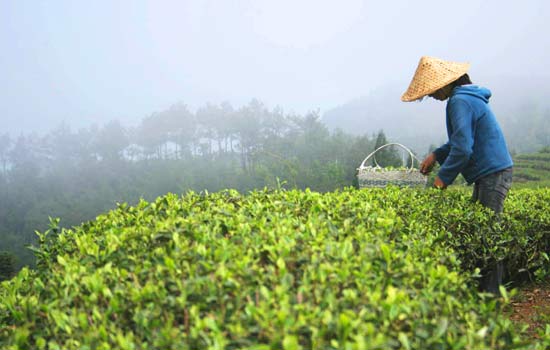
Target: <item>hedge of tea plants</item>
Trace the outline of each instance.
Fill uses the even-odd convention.
[[[41,246],[36,251],[39,266],[34,270],[23,269],[15,278],[0,285],[0,349],[379,349],[542,349],[549,344],[550,332],[536,340],[524,337],[521,329],[501,314],[502,307],[493,296],[477,293],[476,275],[495,261],[503,259],[509,272],[508,279],[547,276],[550,232],[550,190],[524,190],[511,193],[503,216],[497,219],[479,205],[473,204],[463,192],[386,189],[346,190],[324,194],[308,191],[257,191],[245,195],[232,191],[210,194],[166,195],[151,203],[143,201],[135,206],[121,205],[117,209],[70,230],[55,227],[40,235]]]

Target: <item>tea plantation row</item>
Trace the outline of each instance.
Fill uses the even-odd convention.
[[[515,187],[533,187],[540,186],[547,187],[550,183],[550,148],[545,148],[536,153],[526,154],[521,154],[514,157],[514,175]]]
[[[40,235],[41,247],[37,249],[38,267],[34,272],[26,269],[0,286],[0,349],[374,349],[542,349],[550,344],[550,332],[535,341],[524,337],[520,328],[501,314],[502,308],[491,296],[477,293],[476,278],[479,270],[503,258],[512,280],[547,276],[550,235],[550,190],[523,190],[510,193],[504,215],[498,220],[459,191],[421,191],[392,189],[352,190],[322,194],[308,191],[259,191],[244,195],[233,191],[211,194],[166,195],[152,203],[142,202],[134,207],[126,205],[71,230],[53,229]]]

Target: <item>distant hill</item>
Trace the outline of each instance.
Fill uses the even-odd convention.
[[[431,143],[438,144],[445,141],[446,137],[445,128],[445,119],[442,113],[442,105],[427,100],[422,103],[404,103],[400,101],[401,91],[397,87],[391,86],[372,93],[367,96],[361,97],[326,112],[322,117],[323,122],[331,129],[339,128],[353,134],[373,134],[383,129],[389,140],[402,143],[413,149],[419,154],[426,154]]]
[[[322,116],[323,122],[331,129],[339,128],[352,134],[373,134],[383,129],[389,140],[405,144],[421,155],[426,154],[431,144],[438,145],[446,141],[445,120],[445,103],[428,98],[421,102],[404,103],[399,100],[404,90],[404,86],[388,85],[370,93],[327,111]],[[490,84],[486,86],[493,92],[490,102],[506,136],[511,153],[523,153],[534,152],[550,144],[550,86],[549,79],[526,79],[497,77],[489,80]]]
[[[550,186],[550,148],[545,148],[536,153],[524,154],[515,156],[514,161],[515,165],[514,170],[514,182],[516,186],[525,187],[533,187]]]

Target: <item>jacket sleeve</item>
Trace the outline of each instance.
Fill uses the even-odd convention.
[[[446,143],[440,147],[434,150],[433,153],[435,154],[437,162],[441,165],[444,163],[449,153],[450,149],[450,143],[448,142]]]
[[[453,127],[448,144],[449,151],[447,156],[442,165],[438,174],[439,178],[447,185],[451,184],[462,170],[466,167],[473,153],[473,148],[474,142],[473,138],[474,134],[474,114],[469,104],[465,101],[458,99],[450,101],[449,116]]]

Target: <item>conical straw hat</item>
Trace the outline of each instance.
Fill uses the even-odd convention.
[[[421,98],[434,92],[459,78],[468,71],[470,67],[470,63],[460,63],[447,61],[436,58],[435,57],[423,56],[420,60],[414,76],[406,92],[402,95],[401,100],[405,102],[413,101]]]

